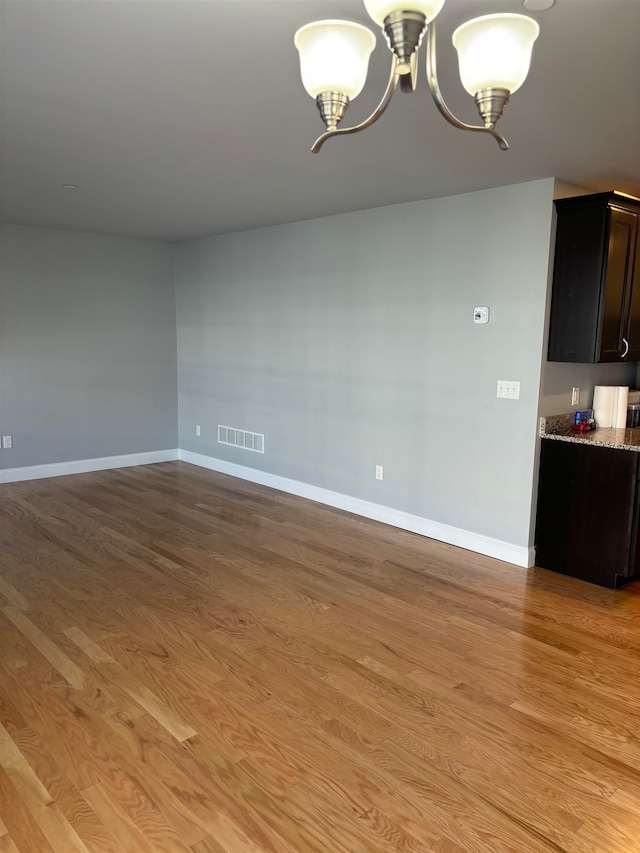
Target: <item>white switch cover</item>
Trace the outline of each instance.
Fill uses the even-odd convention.
[[[520,391],[520,382],[512,380],[498,380],[497,385],[497,397],[503,399],[519,399]]]
[[[383,466],[381,465],[376,465],[375,468],[375,476],[377,480],[383,480]]]
[[[485,306],[481,306],[479,307],[475,307],[473,317],[474,324],[485,324],[489,322],[489,307]]]
[[[2,448],[5,449],[11,449],[12,447],[12,436],[8,435],[6,436],[2,436]]]

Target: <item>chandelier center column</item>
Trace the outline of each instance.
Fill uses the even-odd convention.
[[[400,11],[390,13],[384,20],[384,31],[387,42],[391,50],[398,58],[398,72],[403,75],[409,72],[412,57],[421,45],[427,24],[425,15],[420,12]]]

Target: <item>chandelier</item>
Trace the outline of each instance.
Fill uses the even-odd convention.
[[[326,140],[334,136],[359,132],[372,125],[385,112],[398,85],[403,92],[416,91],[418,51],[426,34],[426,75],[433,101],[440,112],[449,123],[460,129],[491,134],[503,151],[509,148],[507,141],[495,128],[513,93],[522,85],[528,73],[533,45],[539,33],[538,23],[527,16],[516,14],[492,14],[469,20],[454,31],[452,40],[458,54],[459,72],[463,87],[475,100],[483,125],[469,125],[458,119],[448,108],[441,93],[437,78],[435,19],[446,0],[363,0],[367,13],[382,29],[392,54],[391,72],[387,88],[379,104],[369,118],[354,127],[338,128],[350,103],[363,89],[366,79],[369,57],[376,43],[375,37],[369,29],[352,21],[326,20],[306,24],[296,32],[294,41],[300,55],[301,74],[304,87],[314,99],[327,129],[316,141],[311,150],[317,154]]]

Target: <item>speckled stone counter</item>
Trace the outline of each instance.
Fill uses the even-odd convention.
[[[600,428],[587,433],[578,433],[572,432],[571,427],[573,420],[573,413],[541,418],[540,433],[542,438],[547,439],[594,445],[632,451],[640,452],[640,427],[632,429],[622,429]]]

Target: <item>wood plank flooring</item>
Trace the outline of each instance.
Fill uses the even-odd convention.
[[[616,593],[540,570],[527,571],[297,498],[174,461],[163,464],[0,486],[0,853],[382,853],[386,851],[429,851],[433,853],[637,853],[640,848],[640,583]]]

